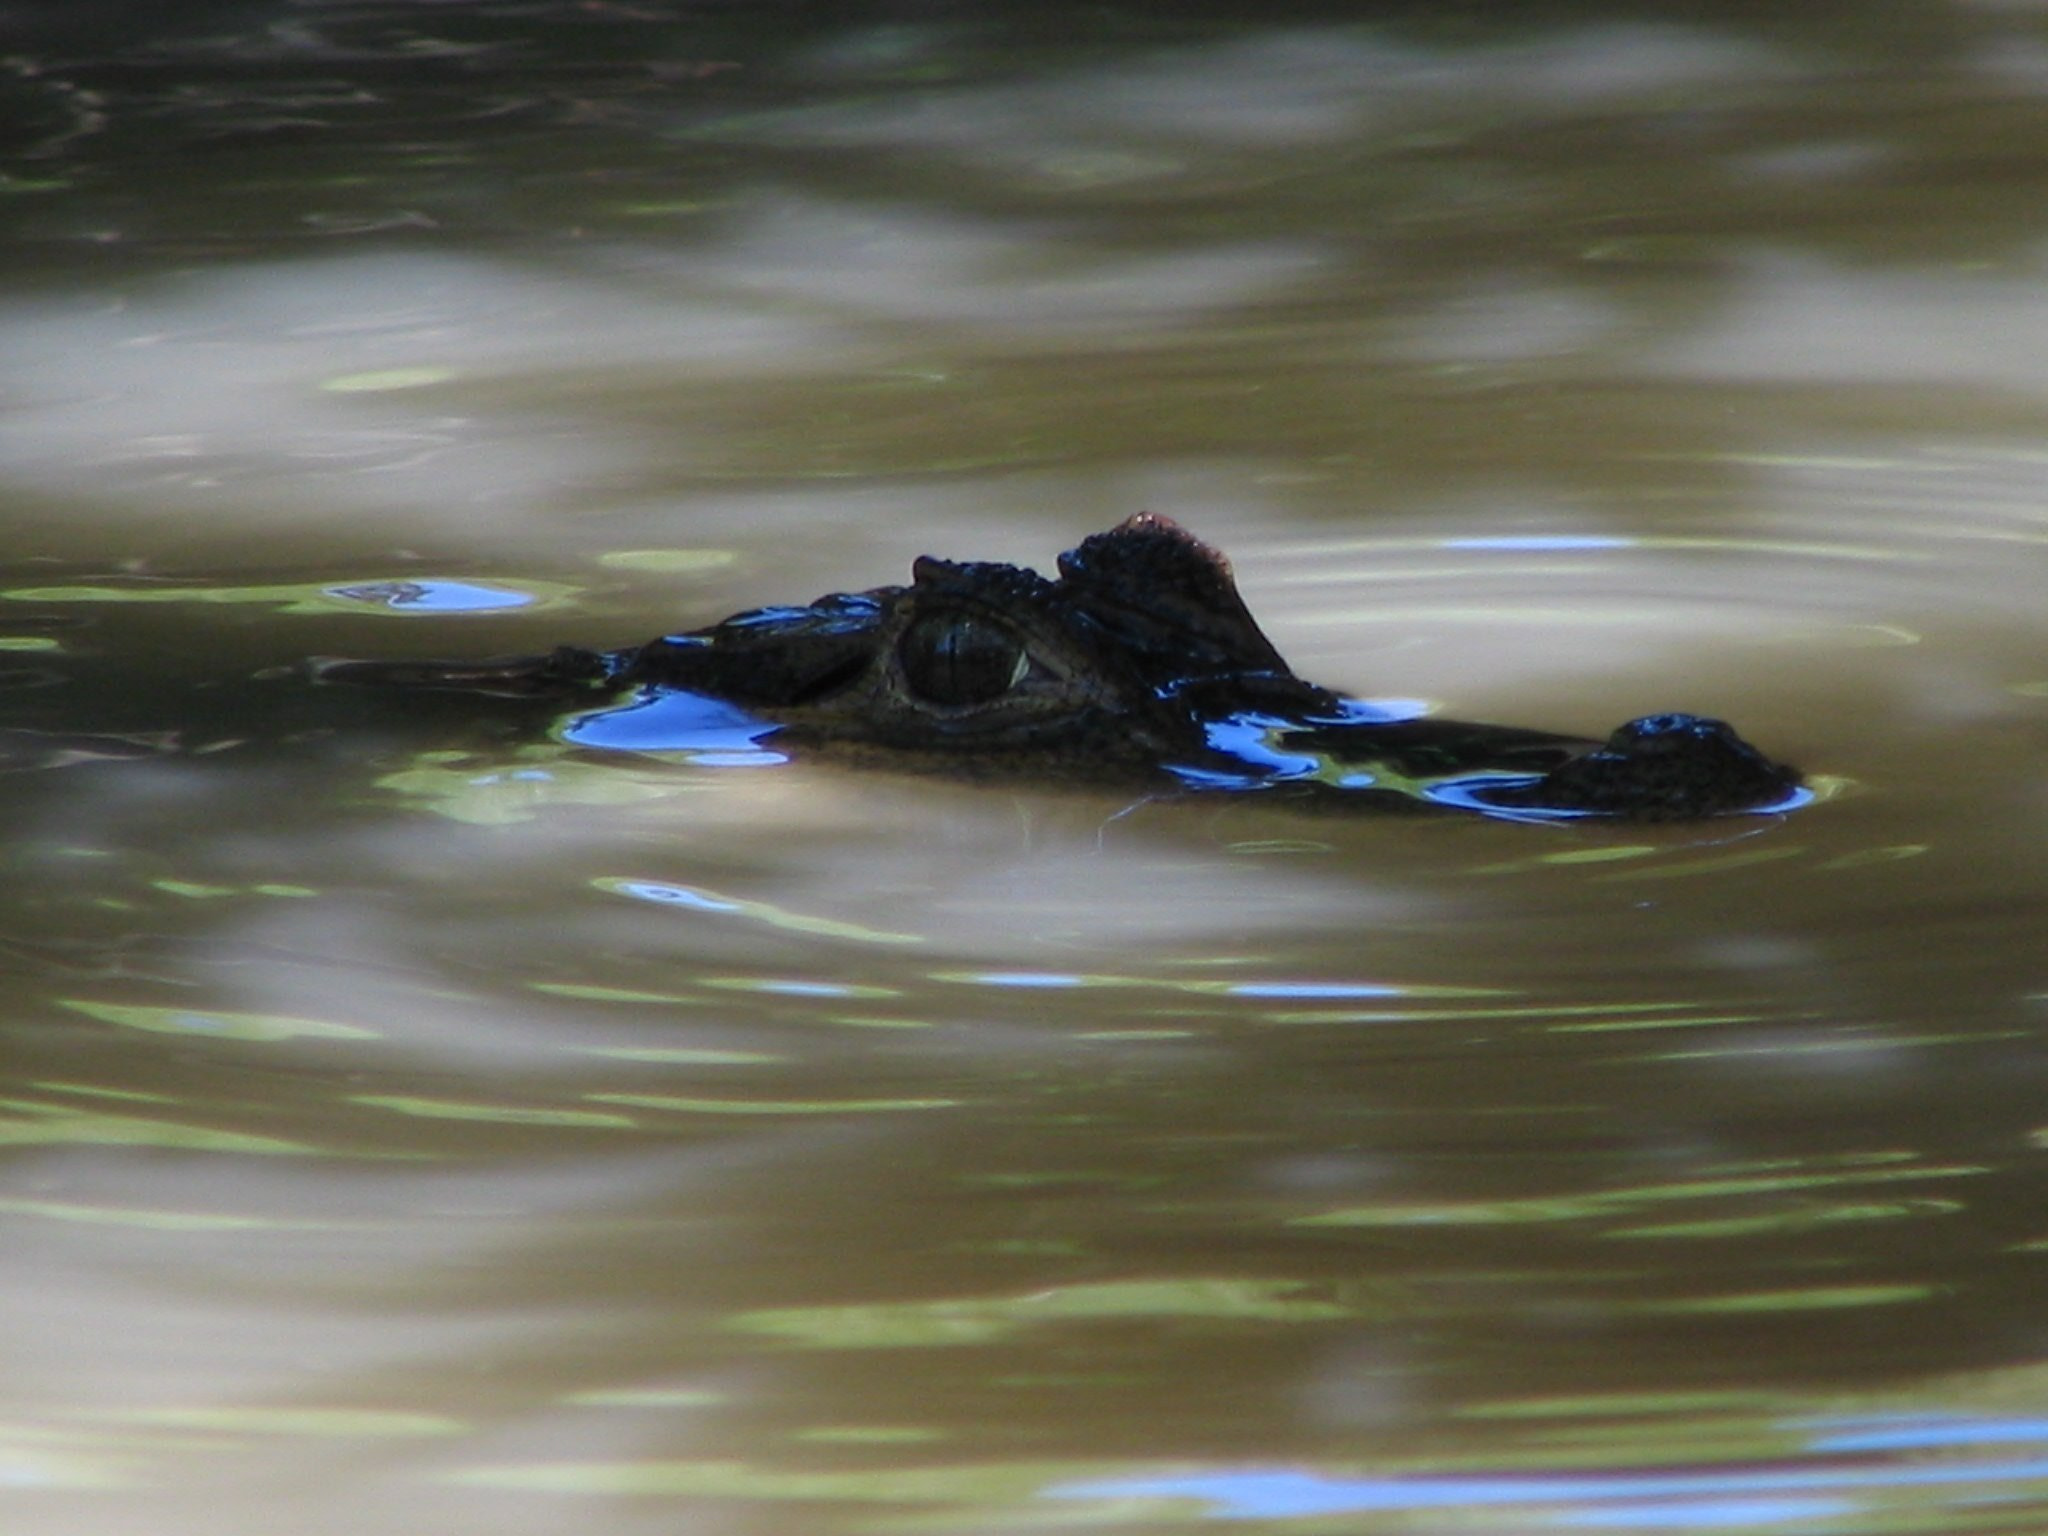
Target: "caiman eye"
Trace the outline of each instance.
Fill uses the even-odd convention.
[[[959,613],[936,613],[916,618],[903,634],[897,650],[904,677],[911,690],[926,701],[943,706],[966,706],[990,702],[1004,694],[1024,676],[1029,667],[1023,644],[1005,628]]]

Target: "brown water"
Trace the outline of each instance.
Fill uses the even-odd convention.
[[[2037,1533],[2048,1529],[2048,511],[2048,21],[2035,6],[1564,7],[1339,21],[1305,7],[1148,20],[1104,10],[714,11],[635,6],[221,8],[164,37],[15,39],[0,336],[0,618],[11,829],[1,864],[0,1525],[32,1536],[1149,1531],[1260,1521],[1285,1532]],[[1822,779],[1823,801],[1789,818],[1641,829],[1304,816],[1264,806],[575,754],[501,711],[312,690],[290,668],[307,654],[458,654],[633,641],[752,605],[899,579],[916,553],[1036,561],[1143,506],[1172,513],[1232,553],[1252,607],[1304,676],[1477,718],[1589,733],[1663,707],[1715,712]]]

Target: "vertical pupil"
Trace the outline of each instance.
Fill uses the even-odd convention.
[[[961,614],[935,614],[917,618],[906,631],[898,649],[906,682],[918,695],[941,705],[963,705],[989,702],[1006,692],[1014,681],[1023,658],[1022,645],[1004,628]]]

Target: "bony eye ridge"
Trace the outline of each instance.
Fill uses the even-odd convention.
[[[898,644],[898,656],[905,682],[918,697],[939,706],[962,707],[993,702],[1018,684],[1029,672],[1029,659],[1023,643],[1006,627],[968,614],[955,612],[921,615],[908,626]]]

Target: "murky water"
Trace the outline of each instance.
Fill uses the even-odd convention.
[[[841,19],[639,5],[227,7],[113,47],[84,13],[11,43],[0,344],[0,756],[5,762],[0,1474],[8,1530],[46,1535],[1164,1530],[1260,1520],[1287,1532],[2037,1532],[2048,1527],[2048,615],[2048,18],[2029,5],[1645,7],[1230,17],[974,7]],[[520,709],[308,687],[307,655],[465,655],[635,641],[753,605],[898,580],[917,553],[1036,562],[1143,506],[1173,514],[1233,554],[1251,607],[1304,676],[1469,717],[1589,733],[1664,707],[1723,714],[1830,790],[1792,817],[1644,829],[1306,815],[1251,801],[941,783],[831,767],[574,750]]]

